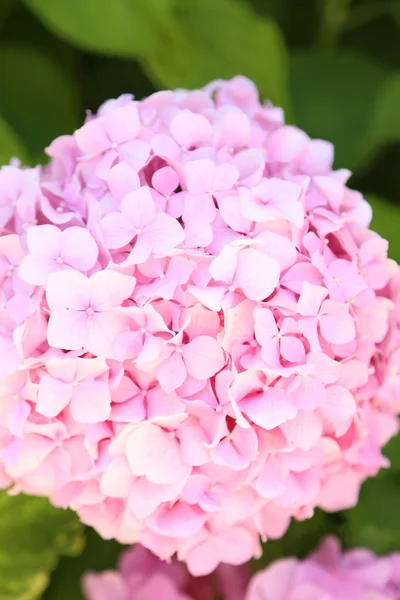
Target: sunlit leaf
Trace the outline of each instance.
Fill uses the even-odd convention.
[[[267,98],[284,107],[288,107],[287,78],[287,55],[282,35],[273,21],[255,15],[251,9],[242,2],[235,0],[176,0],[176,6],[172,19],[160,26],[159,45],[144,58],[149,74],[163,87],[180,88],[196,88],[214,79],[231,77],[238,74],[242,74],[254,80],[263,98]]]
[[[24,0],[25,4],[47,27],[66,40],[84,49],[105,54],[127,57],[132,57],[147,51],[156,43],[157,32],[154,26],[153,20],[162,19],[169,9],[171,0],[53,0]]]
[[[80,553],[83,547],[82,527],[77,517],[72,512],[52,507],[46,499],[21,495],[15,496],[8,496],[6,492],[0,492],[0,600],[36,600],[47,586],[50,573],[56,566],[61,555],[76,555]]]

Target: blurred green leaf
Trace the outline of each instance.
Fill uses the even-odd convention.
[[[377,232],[383,237],[389,241],[389,256],[394,259],[400,262],[400,238],[398,233],[400,220],[400,206],[387,201],[374,195],[366,194],[367,201],[371,204],[373,211],[373,217],[371,225],[371,228]]]
[[[291,63],[291,83],[295,123],[302,128],[312,137],[327,139],[335,144],[335,166],[356,169],[361,166],[372,151],[371,144],[374,143],[369,134],[377,98],[388,77],[387,70],[382,66],[356,54],[342,52],[335,55],[318,55],[314,51],[293,55]]]
[[[346,544],[351,547],[365,546],[378,553],[383,553],[398,549],[400,545],[400,514],[399,507],[400,485],[400,473],[395,471],[387,471],[383,476],[367,480],[362,487],[358,504],[350,510],[343,513],[346,519],[346,526],[344,533]]]
[[[0,112],[23,141],[33,156],[37,155],[55,137],[64,133],[71,133],[83,121],[83,114],[80,109],[76,84],[68,71],[49,55],[37,50],[37,48],[21,45],[4,44],[0,46]]]
[[[24,0],[25,4],[50,29],[69,42],[89,51],[124,57],[131,57],[148,51],[156,42],[156,32],[153,25],[154,19],[162,19],[168,12],[171,0],[30,0]]]
[[[86,542],[84,551],[78,558],[62,558],[57,568],[52,575],[50,585],[44,595],[43,600],[84,600],[81,588],[81,579],[83,574],[88,571],[99,571],[116,568],[117,559],[123,547],[113,540],[103,540],[92,528],[86,528]]]
[[[287,55],[282,35],[274,22],[265,18],[259,17],[243,2],[236,0],[176,0],[176,8],[172,20],[165,22],[159,22],[159,45],[144,57],[144,64],[150,75],[160,86],[172,88],[195,88],[201,86],[214,79],[231,77],[238,74],[242,74],[254,80],[262,97],[271,99],[275,103],[287,108],[289,103],[287,84]]]
[[[29,161],[22,143],[9,125],[0,116],[0,165],[8,164],[11,158],[19,158],[23,164],[27,164]]]
[[[81,552],[83,545],[82,527],[77,517],[72,512],[52,507],[46,499],[21,495],[15,496],[8,496],[6,492],[0,492],[0,600],[36,600],[47,586],[50,572],[56,567],[60,555],[76,555]]]
[[[373,116],[370,133],[371,143],[378,145],[400,140],[400,73],[394,72],[387,80],[380,90],[377,98],[376,107]]]

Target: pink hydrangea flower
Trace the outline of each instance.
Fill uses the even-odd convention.
[[[221,565],[212,576],[192,578],[183,565],[175,561],[169,564],[163,563],[142,546],[138,545],[122,553],[119,561],[118,570],[95,573],[86,573],[81,583],[87,600],[128,600],[132,599],[140,600],[215,600],[221,596],[230,600],[243,600],[244,595],[251,571],[246,565],[239,568],[233,568],[227,565]]]
[[[346,187],[349,172],[332,170],[333,148],[328,142],[310,139],[304,131],[284,124],[282,109],[260,103],[254,84],[243,77],[213,82],[202,90],[160,92],[140,102],[128,95],[106,102],[76,133],[54,140],[48,150],[51,162],[44,168],[1,167],[0,174],[0,485],[13,485],[13,491],[47,496],[55,505],[69,507],[104,536],[129,544],[139,542],[162,559],[185,560],[192,574],[204,577],[222,562],[238,565],[261,553],[260,539],[282,537],[291,519],[311,517],[316,506],[335,511],[356,504],[361,483],[389,464],[380,450],[398,430],[400,382],[400,278],[398,265],[387,258],[387,242],[369,228],[371,209],[360,193]],[[194,593],[179,587],[180,595]]]
[[[221,564],[212,575],[205,577],[193,577],[177,562],[166,564],[161,562],[139,545],[124,552],[119,562],[118,570],[84,574],[82,584],[87,600],[107,600],[112,597],[118,600],[138,599],[143,600],[157,600],[161,598],[171,600],[213,600],[217,597],[226,600],[397,600],[400,596],[400,552],[378,558],[370,550],[358,549],[342,552],[339,541],[332,536],[324,540],[316,551],[302,561],[292,558],[277,560],[265,569],[256,573],[249,582],[250,570],[245,565],[239,568]]]
[[[303,561],[289,558],[276,561],[266,569],[254,575],[245,595],[245,600],[318,600],[387,600],[396,600],[400,593],[400,553],[378,557],[368,550],[356,549],[342,553],[339,541],[334,538],[326,538],[317,550]]]

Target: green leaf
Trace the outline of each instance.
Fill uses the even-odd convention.
[[[378,145],[382,145],[388,143],[400,140],[400,73],[394,72],[387,80],[380,90],[377,100],[375,110],[373,115],[370,134],[371,143]]]
[[[361,56],[347,52],[341,52],[334,55],[319,55],[314,52],[304,52],[293,56],[291,63],[291,82],[293,106],[296,124],[303,129],[312,137],[327,139],[335,144],[335,166],[356,169],[360,167],[373,150],[374,141],[370,137],[369,133],[378,96],[388,77],[386,69],[382,66]]]
[[[371,225],[371,228],[380,234],[381,236],[389,241],[389,256],[399,262],[400,262],[400,238],[398,232],[398,225],[400,221],[400,209],[399,205],[387,201],[374,195],[366,194],[366,200],[371,204],[373,211],[373,217]]]
[[[27,164],[29,162],[24,147],[11,127],[0,117],[0,165],[8,164],[11,158],[19,158],[23,164]]]
[[[56,567],[60,555],[76,555],[82,550],[83,544],[82,527],[77,517],[72,512],[52,507],[46,499],[21,495],[15,496],[8,496],[6,492],[0,492],[0,600],[34,600],[40,596],[47,586],[50,572]]]
[[[400,513],[399,509],[400,489],[400,473],[395,471],[389,471],[379,477],[367,480],[362,487],[358,504],[352,509],[343,513],[346,519],[346,526],[343,530],[347,545],[352,547],[365,546],[378,553],[385,553],[400,548]]]
[[[159,45],[144,57],[144,65],[157,83],[170,88],[195,88],[201,86],[214,79],[231,77],[238,74],[244,75],[254,80],[262,96],[283,107],[288,108],[287,71],[287,55],[282,35],[274,22],[265,18],[257,17],[246,4],[237,0],[176,0],[176,7],[172,20],[158,23],[159,31]]]
[[[25,4],[48,28],[61,37],[85,50],[106,54],[124,57],[132,57],[147,51],[156,43],[156,33],[153,26],[153,18],[162,19],[168,13],[171,0],[24,0]]]
[[[76,85],[70,73],[50,55],[43,52],[32,46],[5,44],[0,46],[0,112],[23,141],[32,155],[36,155],[53,139],[57,136],[64,133],[70,133],[82,123],[84,115],[80,107]]]
[[[57,568],[53,573],[50,584],[44,596],[43,600],[84,600],[81,588],[81,583],[82,575],[89,571],[100,571],[110,569],[115,569],[118,557],[123,547],[113,540],[104,540],[92,528],[86,528],[86,542],[84,551],[78,558],[62,558]]]

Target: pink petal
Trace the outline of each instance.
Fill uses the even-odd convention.
[[[150,243],[154,253],[162,255],[167,253],[185,240],[185,233],[183,229],[176,219],[164,213],[159,213],[146,229],[145,237]]]
[[[79,147],[85,154],[95,156],[102,153],[109,148],[111,144],[104,127],[104,118],[100,118],[88,122],[82,127],[75,132],[74,136]]]
[[[297,413],[297,408],[288,398],[285,391],[277,388],[271,388],[265,392],[243,400],[239,404],[240,408],[255,424],[260,426],[267,430],[270,430],[293,418]]]
[[[143,423],[134,430],[130,435],[126,444],[126,452],[129,463],[133,473],[137,476],[145,476],[148,481],[156,484],[163,485],[173,484],[185,479],[190,473],[190,467],[182,462],[179,452],[179,446],[176,440],[170,437],[168,433],[163,430],[159,427],[150,423]]]
[[[48,224],[34,227],[29,227],[27,231],[27,236],[26,240],[29,251],[36,255],[51,258],[57,258],[60,253],[62,231],[57,227],[53,225],[46,225]]]
[[[291,336],[284,336],[281,340],[280,346],[280,350],[282,357],[286,360],[290,362],[303,362],[306,356],[303,343],[298,338]]]
[[[225,190],[229,190],[233,188],[239,177],[239,172],[237,168],[233,165],[226,163],[217,166],[213,185],[213,190],[216,191]]]
[[[243,290],[244,294],[250,299],[260,301],[270,296],[277,286],[279,282],[280,272],[279,265],[276,260],[257,250],[247,248],[240,251],[238,255],[238,260],[234,283]]]
[[[45,374],[41,378],[38,393],[36,408],[37,412],[47,417],[55,417],[69,404],[72,394],[72,388],[70,384]]]
[[[354,340],[356,333],[354,318],[350,315],[348,304],[341,304],[332,300],[327,300],[323,303],[322,310],[322,315],[320,323],[321,331],[322,336],[329,342],[336,344],[345,344]]]
[[[119,107],[114,110],[107,115],[104,122],[106,130],[113,142],[120,143],[134,139],[139,131],[140,125],[139,115],[136,106],[132,103]]]
[[[85,346],[86,338],[86,314],[82,311],[70,310],[63,308],[54,308],[51,313],[48,324],[47,333],[47,338],[49,346],[55,348],[59,348],[65,350],[80,350]]]
[[[131,192],[125,196],[121,204],[121,211],[125,217],[129,219],[134,230],[137,229],[142,229],[155,218],[156,212],[155,203],[151,194],[150,188],[148,186],[144,186]]]
[[[298,301],[297,308],[300,314],[306,316],[313,316],[318,313],[322,303],[328,294],[327,290],[321,286],[313,285],[304,280],[302,287],[301,295]]]
[[[270,343],[273,336],[275,336],[278,332],[278,328],[274,317],[272,312],[268,309],[262,309],[264,308],[255,310],[254,315],[254,330],[255,336],[260,345],[262,345]]]
[[[159,534],[180,539],[186,539],[197,534],[202,528],[207,517],[206,513],[203,513],[199,508],[191,506],[183,502],[177,502],[174,506],[161,508],[156,516],[151,519],[151,528]]]
[[[124,247],[132,240],[135,235],[135,229],[131,222],[122,213],[116,212],[111,212],[102,219],[100,223],[100,227],[106,247],[110,249],[118,249]]]
[[[104,382],[98,381],[84,381],[74,388],[70,405],[71,415],[78,423],[97,423],[105,421],[109,418],[111,410],[111,398],[109,388]]]
[[[134,276],[125,275],[116,271],[107,270],[109,271],[100,271],[91,276],[90,280],[91,294],[91,306],[99,310],[105,310],[109,308],[119,306],[128,298],[132,295],[136,282]]]
[[[174,352],[170,357],[161,364],[157,371],[157,376],[160,386],[167,392],[171,392],[181,386],[185,380],[186,376],[186,367],[180,352]]]
[[[188,192],[193,195],[199,195],[207,193],[213,188],[214,181],[214,177],[216,170],[215,164],[210,159],[201,159],[186,163],[185,168],[186,184]]]
[[[291,420],[282,424],[281,428],[287,439],[291,443],[295,446],[305,451],[310,449],[317,444],[321,437],[322,433],[322,425],[320,419],[312,412],[308,412],[301,410],[294,419]]]
[[[224,367],[225,363],[225,357],[222,349],[216,340],[208,336],[199,336],[182,348],[182,352],[188,373],[196,379],[206,379],[214,375]]]
[[[169,196],[175,191],[179,184],[179,178],[176,172],[172,167],[166,166],[159,169],[155,172],[152,178],[152,187],[164,196]]]
[[[183,148],[188,149],[202,145],[209,141],[213,132],[211,124],[205,116],[193,113],[189,110],[184,110],[177,115],[171,120],[170,128],[172,135],[175,139]]]
[[[86,309],[89,305],[90,284],[88,278],[79,272],[71,270],[67,270],[54,273],[48,276],[46,296],[47,302],[51,310],[62,308],[67,308],[77,310]]]
[[[325,417],[334,423],[345,421],[353,417],[357,411],[357,407],[354,399],[351,393],[345,388],[339,385],[335,385],[327,387],[327,398],[321,408]]]
[[[63,231],[61,238],[60,251],[60,255],[64,262],[76,269],[80,271],[87,271],[94,267],[98,256],[98,248],[96,243],[92,236],[87,230],[82,227],[77,227],[73,226]]]
[[[108,171],[107,178],[107,182],[112,195],[120,202],[129,193],[139,188],[140,186],[140,180],[136,171],[124,162],[120,162],[114,166]]]
[[[29,254],[23,258],[19,267],[18,274],[21,279],[30,284],[35,285],[40,285],[44,286],[50,274],[57,270],[57,262],[52,258],[30,254]]]

